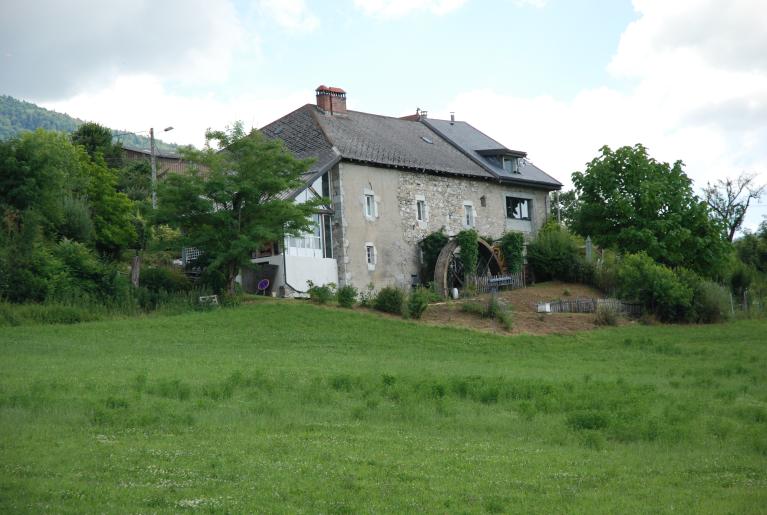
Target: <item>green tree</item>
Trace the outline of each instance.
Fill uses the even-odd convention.
[[[79,126],[71,135],[71,139],[74,144],[83,146],[90,157],[95,161],[100,154],[109,167],[114,168],[119,168],[122,163],[122,150],[119,144],[113,144],[111,129],[94,122],[87,122]]]
[[[255,130],[246,136],[238,122],[226,131],[206,131],[206,148],[201,151],[190,149],[184,151],[186,160],[201,166],[197,171],[188,175],[172,175],[160,185],[157,220],[180,228],[184,236],[184,244],[202,249],[209,261],[208,268],[224,274],[228,292],[234,293],[236,277],[241,267],[249,266],[251,252],[269,242],[282,239],[284,235],[296,235],[312,230],[311,216],[321,201],[300,204],[285,198],[285,193],[303,185],[301,175],[307,171],[311,162],[298,160],[283,147],[281,142],[267,139]],[[216,141],[218,149],[210,148],[210,141]]]
[[[556,217],[557,213],[561,222],[568,227],[572,225],[575,215],[579,207],[579,200],[575,190],[566,190],[568,191],[552,192],[550,195],[552,210],[552,215]]]
[[[755,175],[743,173],[736,179],[720,179],[714,184],[708,183],[703,191],[706,202],[710,209],[712,214],[722,224],[727,241],[732,242],[736,232],[741,228],[752,199],[758,201],[767,187],[766,185],[760,185],[755,182]]]
[[[594,242],[603,247],[616,249],[630,253],[646,252],[654,260],[672,267],[683,266],[707,277],[717,276],[723,267],[728,250],[719,225],[709,217],[707,206],[693,193],[691,181],[684,172],[682,162],[678,161],[672,165],[651,158],[644,147],[638,144],[632,147],[625,146],[613,151],[607,146],[602,147],[600,156],[591,161],[583,172],[575,172],[572,177],[579,200],[579,206],[573,218],[572,229],[583,236],[591,236]]]

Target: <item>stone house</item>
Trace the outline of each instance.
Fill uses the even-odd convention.
[[[266,137],[280,139],[296,157],[315,159],[305,178],[306,187],[290,194],[298,202],[317,196],[331,198],[331,205],[315,215],[316,231],[301,238],[287,237],[285,241],[254,253],[253,262],[269,266],[274,290],[290,294],[306,291],[309,279],[316,284],[333,283],[364,288],[371,283],[377,288],[389,285],[407,287],[415,281],[421,267],[419,241],[443,227],[447,235],[454,235],[465,228],[475,228],[480,235],[498,238],[506,231],[520,231],[530,238],[550,216],[549,192],[561,189],[561,183],[527,160],[524,152],[510,149],[463,121],[429,119],[425,110],[404,119],[349,110],[346,106],[346,93],[342,89],[321,86],[316,89],[316,104],[307,104],[260,129]]]

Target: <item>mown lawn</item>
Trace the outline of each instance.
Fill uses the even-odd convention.
[[[767,511],[767,322],[747,321],[718,326],[614,328],[568,336],[501,336],[421,325],[352,312],[287,303],[265,303],[205,313],[60,326],[0,328],[0,512],[97,512],[142,513],[196,510],[206,512],[494,512],[584,513],[611,512],[755,513]]]

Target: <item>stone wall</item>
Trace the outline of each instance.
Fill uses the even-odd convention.
[[[335,213],[333,225],[334,233],[334,256],[338,261],[340,285],[351,284],[358,288],[365,288],[371,281],[377,289],[386,285],[407,286],[420,268],[418,243],[427,235],[444,227],[447,234],[453,236],[464,228],[464,204],[472,205],[474,213],[474,227],[480,235],[498,237],[508,230],[521,231],[530,239],[546,220],[548,211],[548,194],[544,190],[506,185],[493,182],[366,166],[341,162],[331,175]],[[506,219],[506,195],[532,199],[531,221]],[[365,194],[375,197],[375,211],[373,216],[365,216]],[[426,208],[426,221],[416,220],[417,199],[424,200]],[[367,261],[366,243],[375,246],[375,263],[371,267]]]

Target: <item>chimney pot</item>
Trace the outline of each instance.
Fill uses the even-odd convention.
[[[454,112],[451,112],[450,114],[450,118],[451,124],[455,122],[455,116]]]
[[[316,88],[316,105],[324,111],[332,115],[339,114],[346,114],[346,93],[343,89],[335,87],[330,87],[323,85],[321,85]]]

